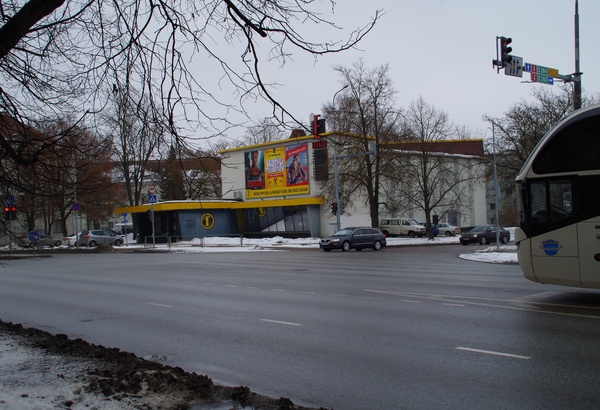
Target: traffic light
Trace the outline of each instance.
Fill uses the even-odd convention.
[[[15,205],[12,205],[10,208],[10,214],[11,220],[16,220],[17,218],[17,209]]]
[[[5,205],[4,208],[4,219],[7,221],[11,220],[10,207],[7,205]]]
[[[338,206],[337,202],[335,202],[331,204],[331,213],[334,215],[336,215],[338,211]]]
[[[513,42],[511,38],[504,37],[500,37],[501,52],[500,50],[501,57],[500,66],[501,68],[505,67],[512,62],[513,58],[513,56],[509,54],[512,52],[512,47],[508,46]]]

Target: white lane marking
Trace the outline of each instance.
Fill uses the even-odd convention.
[[[302,324],[290,322],[281,321],[266,319],[260,319],[261,321],[270,323],[286,325],[291,326],[302,326]]]
[[[175,306],[171,305],[162,304],[154,303],[146,303],[149,305],[160,307],[168,308],[172,308]]]
[[[316,292],[308,291],[299,291],[300,294],[305,294],[316,295]]]
[[[237,285],[225,284],[227,285],[223,285],[226,287],[235,288],[237,288]]]
[[[248,286],[247,289],[254,290],[260,290],[263,288],[258,287]]]
[[[456,347],[456,350],[460,350],[478,353],[493,355],[507,357],[520,359],[527,360],[531,359],[533,357],[513,354],[507,353],[498,352],[485,350],[469,348],[465,347]]]
[[[272,291],[281,292],[287,292],[287,290],[285,289],[281,289],[276,288],[272,289]]]
[[[444,306],[462,307],[463,307],[467,306],[465,304],[449,303],[443,303]]]

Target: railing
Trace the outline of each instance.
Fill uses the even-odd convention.
[[[165,245],[169,250],[174,246],[181,245],[190,246],[188,243],[184,243],[184,237],[180,236],[172,236],[168,235],[166,236],[146,236],[144,239],[144,248],[151,247],[155,248],[159,245]],[[235,238],[239,237],[239,247],[244,247],[244,236],[240,234],[232,234],[228,235],[224,234],[222,235],[212,236],[215,237],[231,237]],[[191,244],[191,246],[198,246],[201,247],[210,246],[206,244],[206,239],[211,238],[211,236],[203,236],[199,237],[194,237],[191,239],[199,239],[201,243],[197,244],[198,243]],[[159,243],[155,242],[158,238]]]

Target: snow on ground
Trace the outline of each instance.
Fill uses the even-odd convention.
[[[281,250],[297,248],[308,249],[319,249],[319,238],[289,238],[277,237],[256,239],[252,238],[228,237],[206,237],[175,243],[169,248],[172,252],[248,252]],[[517,263],[516,246],[494,245],[487,248],[469,251],[469,247],[473,247],[476,245],[466,245],[465,253],[460,255],[460,258],[475,261],[491,263]],[[391,247],[402,246],[459,244],[459,236],[453,237],[437,237],[432,240],[425,238],[417,238],[395,237],[387,238],[387,245]],[[154,245],[133,244],[131,239],[128,245],[124,245],[125,248],[150,248]],[[168,249],[167,244],[157,244],[153,247],[161,249]]]

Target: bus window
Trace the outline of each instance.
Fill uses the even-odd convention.
[[[572,218],[572,187],[571,180],[551,180],[531,181],[530,186],[531,212],[531,224],[532,230],[538,234],[548,231],[562,224],[566,221]]]
[[[547,214],[546,191],[546,185],[545,181],[537,181],[530,183],[531,214],[532,218],[531,222],[532,229],[538,231],[543,227],[547,226],[548,219]]]
[[[551,215],[550,214],[552,224],[571,218],[572,214],[572,207],[571,202],[572,194],[571,181],[559,180],[557,181],[549,181],[549,195]]]

